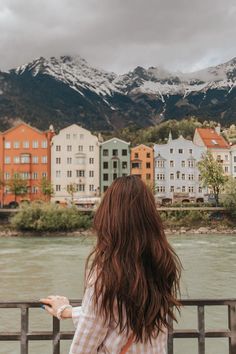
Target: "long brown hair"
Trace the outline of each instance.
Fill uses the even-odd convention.
[[[164,327],[168,327],[167,315],[175,320],[173,309],[180,306],[177,297],[179,290],[179,284],[181,265],[179,260],[166,238],[160,217],[156,209],[154,197],[151,191],[139,177],[133,176],[117,178],[107,190],[96,212],[94,219],[94,228],[97,234],[97,244],[87,261],[87,267],[91,260],[89,275],[96,273],[94,301],[100,313],[107,319],[116,321],[121,332],[125,330],[132,332],[136,341],[146,341],[157,335]],[[114,307],[117,309],[115,314]]]

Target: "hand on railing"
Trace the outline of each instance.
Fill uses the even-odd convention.
[[[69,302],[68,298],[61,296],[55,295],[57,296],[52,295],[45,298],[43,298],[39,300],[43,305],[44,303],[43,307],[49,314],[56,317],[60,320],[61,319],[71,318],[72,316],[72,307]]]

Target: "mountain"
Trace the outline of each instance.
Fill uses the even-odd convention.
[[[53,57],[46,59],[42,57],[8,72],[0,72],[0,129],[6,129],[21,119],[41,129],[46,129],[51,122],[57,129],[73,123],[77,123],[91,130],[112,130],[133,123],[141,127],[149,126],[166,119],[181,119],[188,116],[195,116],[202,120],[211,119],[220,122],[224,125],[236,122],[236,58],[220,65],[192,73],[172,73],[159,67],[151,67],[147,69],[138,67],[124,75],[120,75],[92,67],[81,57],[62,56],[58,58]]]

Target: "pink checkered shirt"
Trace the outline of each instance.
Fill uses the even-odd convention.
[[[120,333],[114,322],[108,323],[108,320],[104,325],[104,319],[95,312],[92,299],[94,290],[94,286],[90,286],[86,289],[82,303],[82,306],[73,308],[72,315],[73,321],[76,329],[69,354],[93,354],[97,353],[106,354],[119,354],[126,343],[128,339],[126,333]],[[150,342],[144,343],[139,342],[137,343],[133,342],[126,354],[166,354],[167,331],[160,333],[157,338],[152,340],[152,345]]]

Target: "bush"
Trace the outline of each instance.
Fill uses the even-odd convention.
[[[59,205],[48,203],[38,203],[36,202],[29,205],[22,205],[19,210],[11,219],[11,223],[13,227],[19,230],[38,231],[70,231],[78,229],[87,229],[91,226],[92,220],[91,216],[85,215],[78,211],[77,207],[67,208],[63,208]]]

